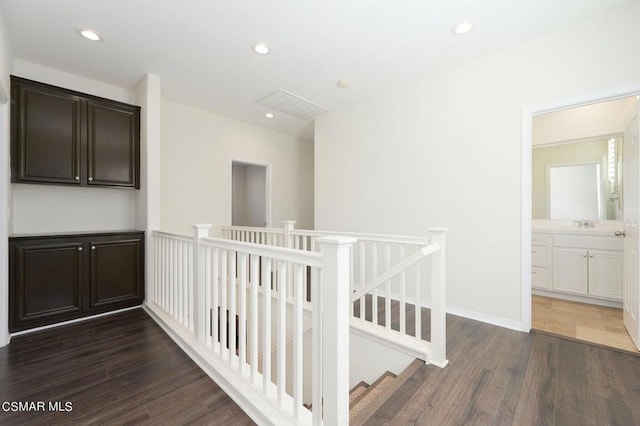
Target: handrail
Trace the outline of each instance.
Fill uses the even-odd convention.
[[[403,244],[417,244],[422,245],[430,243],[427,238],[421,237],[400,235],[378,234],[334,231],[295,229],[290,229],[289,234],[293,236],[306,236],[317,237],[341,235],[356,238],[362,241],[376,241],[384,243]],[[223,226],[220,228],[225,231],[252,232],[278,234],[285,234],[284,228],[249,227],[247,226]]]
[[[319,253],[309,252],[275,246],[267,246],[259,244],[238,241],[226,239],[206,237],[200,239],[201,244],[205,245],[209,245],[230,250],[238,250],[250,254],[267,257],[271,257],[277,255],[278,259],[286,262],[299,263],[303,263],[313,267],[323,267],[322,257]]]
[[[442,249],[438,243],[433,243],[422,248],[399,262],[390,269],[380,275],[360,289],[352,293],[351,298],[351,302],[354,302],[387,282],[405,270],[414,265],[424,258]]]
[[[360,233],[336,231],[325,231],[307,230],[295,229],[290,231],[290,235],[313,236],[319,236],[341,235],[356,238],[361,241],[375,241],[383,243],[406,244],[428,244],[429,242],[427,238],[411,236],[402,236],[383,234],[376,234]]]
[[[226,225],[221,227],[222,230],[239,230],[243,231],[262,232],[283,233],[283,229],[281,228],[254,227],[246,226],[230,226]]]

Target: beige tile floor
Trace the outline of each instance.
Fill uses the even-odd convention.
[[[624,328],[621,309],[605,307],[533,295],[532,300],[532,328],[577,339],[625,350],[640,353],[633,343],[630,337]]]

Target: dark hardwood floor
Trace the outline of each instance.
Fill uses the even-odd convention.
[[[367,425],[607,425],[640,425],[640,357],[617,351],[538,333],[525,334],[449,315],[447,321],[449,366],[444,369],[425,365],[416,370],[389,400],[370,414]],[[15,338],[8,347],[0,348],[0,402],[44,402],[47,410],[32,412],[6,412],[0,408],[0,425],[51,424],[162,424],[171,425],[194,424],[253,424],[236,404],[187,357],[141,309],[112,316]],[[49,403],[72,404],[72,411],[50,411]],[[425,337],[429,332],[429,312],[424,309],[422,330]],[[413,329],[411,307],[408,311],[407,328]]]
[[[127,312],[32,334],[15,337],[8,346],[0,349],[0,425],[53,424],[85,424],[214,425],[249,425],[253,423],[235,403],[193,362],[188,358],[143,310],[135,310]],[[34,402],[35,412],[11,412],[11,402]],[[44,403],[44,410],[39,409],[38,402]],[[50,408],[49,402],[61,404]],[[68,408],[72,411],[56,411]]]
[[[568,426],[573,425],[608,425],[625,426],[640,425],[640,357],[630,354],[538,333],[525,334],[450,315],[447,318],[447,351],[450,364],[444,369],[423,365],[366,421],[366,425],[546,425]],[[428,311],[424,309],[423,322],[427,321]],[[424,323],[423,330],[428,333],[428,323]]]

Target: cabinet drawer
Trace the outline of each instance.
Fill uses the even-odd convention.
[[[618,237],[608,236],[591,236],[569,235],[559,235],[553,237],[553,243],[554,247],[567,247],[600,250],[623,250],[623,239]]]
[[[544,289],[548,289],[549,287],[548,282],[549,284],[548,275],[548,269],[539,267],[532,267],[531,284],[533,288]]]
[[[552,241],[552,239],[550,235],[535,234],[532,234],[532,239],[531,241],[532,245],[537,246],[547,246],[551,245]]]
[[[549,250],[547,247],[533,246],[532,249],[532,266],[539,267],[546,267],[550,266],[548,261],[549,255]]]

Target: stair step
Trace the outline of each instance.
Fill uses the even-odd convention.
[[[388,371],[387,371],[372,384],[366,388],[364,392],[350,404],[350,416],[354,416],[362,410],[366,408],[370,402],[374,400],[386,387],[390,385],[396,377],[396,375]]]
[[[425,364],[423,360],[415,359],[397,378],[390,373],[395,378],[389,381],[387,378],[385,386],[373,394],[365,403],[363,395],[358,402],[357,407],[354,405],[350,412],[350,425],[362,425],[390,398],[412,375],[416,370]],[[372,392],[374,385],[384,379],[386,374],[369,387],[366,393]]]
[[[358,399],[369,387],[369,385],[363,381],[359,382],[353,389],[352,388],[349,394],[350,398],[349,397],[350,406],[352,405],[354,401]]]

